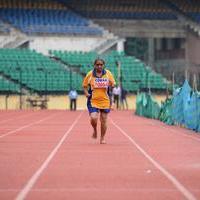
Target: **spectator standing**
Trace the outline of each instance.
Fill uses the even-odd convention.
[[[125,90],[122,86],[121,89],[121,95],[120,99],[122,108],[124,111],[124,109],[128,109],[128,105],[126,97],[127,95],[127,90]]]
[[[75,111],[77,107],[77,100],[78,94],[76,90],[75,89],[71,89],[68,95],[69,95],[70,103],[70,110],[74,110]]]
[[[116,106],[117,109],[119,109],[119,104],[121,92],[121,89],[119,85],[115,85],[117,86],[113,88],[113,94],[114,102]]]

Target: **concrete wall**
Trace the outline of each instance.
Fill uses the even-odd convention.
[[[191,63],[195,65],[199,65],[200,63],[200,37],[193,34],[189,32],[188,31],[186,42],[186,58],[188,61],[188,63]]]
[[[12,109],[14,110],[19,109],[20,105],[19,101],[20,102],[19,96],[14,95],[10,95],[7,99],[5,95],[0,95],[0,108],[1,110],[5,110],[6,108],[8,109]]]
[[[48,109],[69,110],[69,100],[67,96],[63,95],[58,95],[56,96],[48,96],[49,101],[48,102]],[[19,105],[20,99],[19,101],[19,96],[14,95],[10,95],[7,100],[7,109],[10,110],[19,110],[20,106]],[[77,109],[79,110],[83,110],[87,109],[86,104],[86,99],[84,95],[79,95],[77,102]],[[127,98],[128,105],[130,110],[135,110],[136,106],[136,95],[128,95]],[[6,110],[6,96],[4,95],[0,95],[0,110]],[[31,108],[29,104],[26,101],[26,97],[23,97],[22,100],[23,104],[22,109],[34,109],[36,110],[40,108]],[[166,95],[154,95],[154,98],[158,101],[156,102],[161,103],[161,101],[164,101],[166,97]]]
[[[102,42],[102,40],[106,40],[104,38],[100,37],[84,37],[68,36],[70,37],[64,36],[35,36],[37,37],[32,37],[32,38],[29,44],[30,49],[35,49],[35,50],[44,54],[48,54],[48,50],[52,49],[53,50],[58,50],[77,51],[86,51],[86,52],[91,50],[99,44],[99,42]]]

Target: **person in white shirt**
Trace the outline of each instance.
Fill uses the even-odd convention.
[[[76,90],[74,89],[72,89],[70,90],[68,96],[69,94],[70,104],[70,110],[74,110],[75,112],[77,105],[77,100],[78,94]]]
[[[114,86],[112,93],[113,91],[114,103],[115,104],[117,109],[119,109],[119,104],[121,92],[121,87],[118,85],[117,84],[115,88]]]

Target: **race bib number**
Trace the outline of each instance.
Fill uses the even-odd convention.
[[[106,78],[96,78],[94,82],[94,88],[107,88],[109,85],[109,80]]]

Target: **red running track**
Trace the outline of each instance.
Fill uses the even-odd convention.
[[[99,145],[99,137],[96,141],[91,138],[92,129],[89,125],[89,118],[87,112],[79,111],[75,112],[65,111],[37,111],[33,112],[29,111],[22,112],[18,111],[12,112],[0,111],[0,200],[15,199],[19,200],[24,199],[40,200],[45,199],[52,200],[59,199],[82,200],[104,200],[139,199],[141,200],[152,199],[166,200],[171,199],[200,199],[200,136],[191,131],[184,129],[165,125],[158,121],[135,116],[131,111],[114,111],[109,116],[109,126],[107,134],[107,144],[103,145]]]

